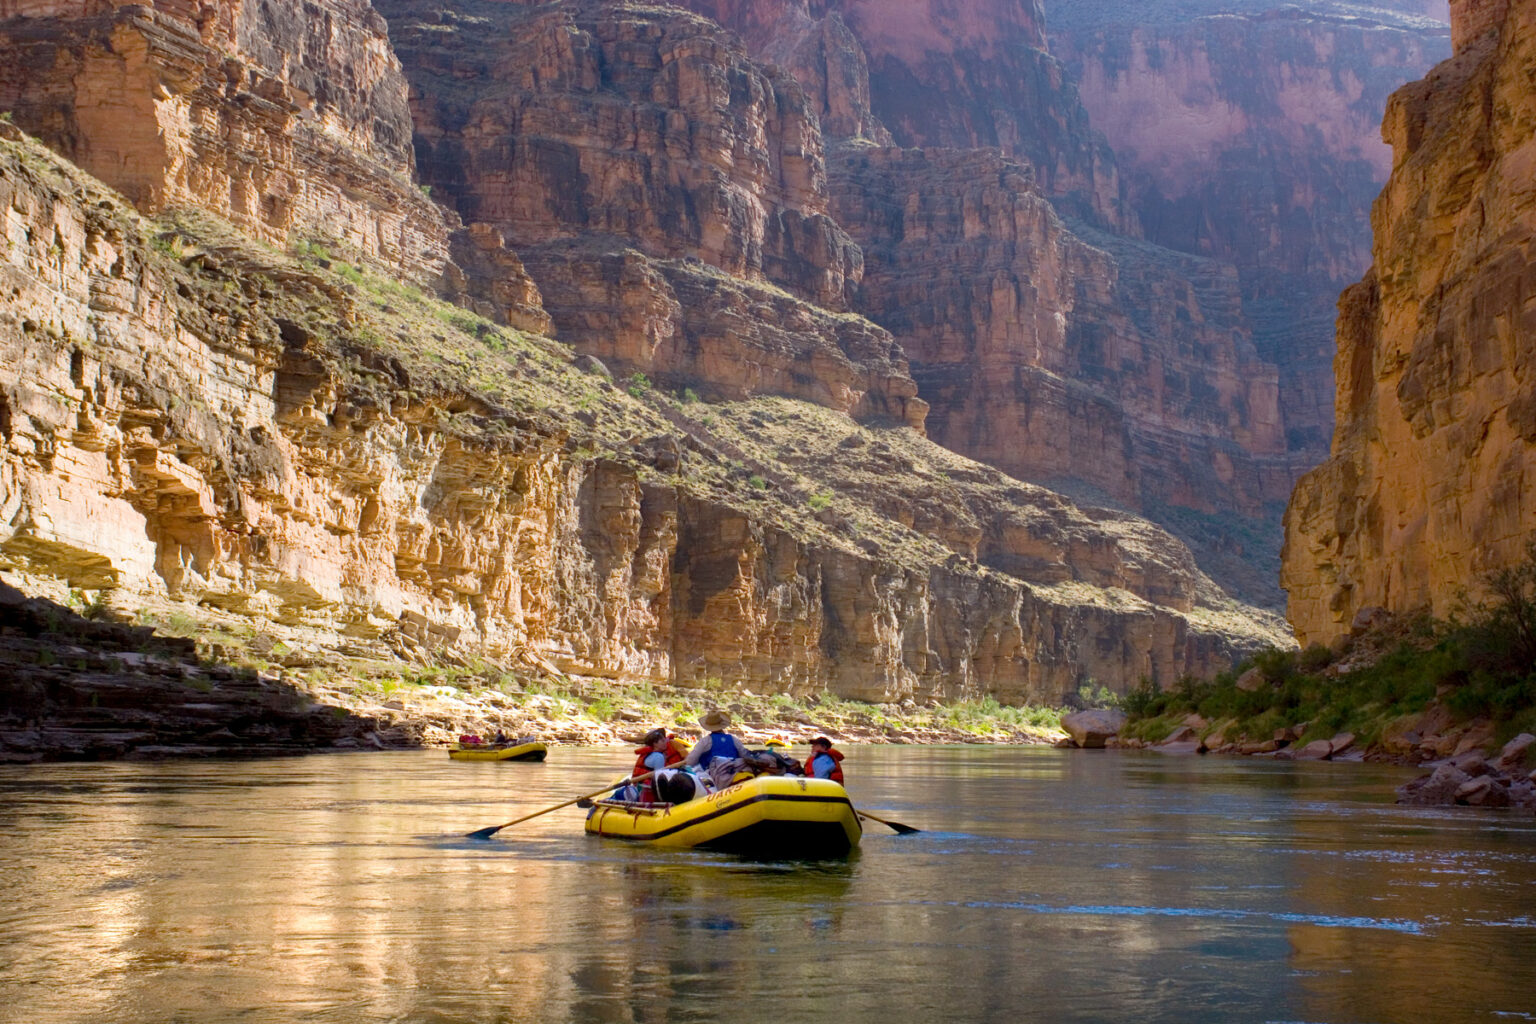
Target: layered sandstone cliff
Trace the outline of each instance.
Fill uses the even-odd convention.
[[[1299,483],[1288,511],[1283,583],[1289,592],[1288,614],[1303,642],[1328,640],[1347,630],[1361,608],[1449,613],[1480,573],[1517,563],[1536,528],[1531,482],[1536,476],[1536,406],[1531,375],[1536,351],[1536,310],[1531,299],[1536,263],[1536,97],[1529,73],[1536,60],[1536,10],[1529,4],[1463,3],[1452,5],[1457,53],[1423,80],[1400,89],[1389,103],[1383,131],[1393,150],[1393,173],[1373,212],[1374,267],[1341,301],[1336,362],[1338,422],[1331,459]]]
[[[385,23],[365,0],[322,0],[302,6],[277,0],[244,0],[214,4],[89,2],[85,0],[4,0],[0,10],[0,107],[31,132],[124,194],[146,212],[191,206],[226,216],[256,236],[280,246],[312,235],[340,242],[420,280],[434,282],[446,269],[449,227],[441,212],[413,183],[412,124],[401,70],[389,44]]]
[[[198,602],[251,618],[311,626],[408,651],[419,645],[515,659],[573,674],[696,684],[722,678],[758,690],[822,691],[881,700],[991,694],[1008,700],[1057,699],[1090,678],[1112,685],[1220,668],[1237,650],[1279,638],[1200,575],[1184,546],[1150,524],[1113,513],[1091,513],[940,449],[906,427],[867,429],[837,410],[780,398],[719,405],[685,402],[576,369],[570,349],[497,326],[313,249],[304,263],[252,244],[212,219],[146,222],[99,185],[28,141],[0,144],[0,206],[5,207],[4,307],[0,311],[0,566],[12,581],[55,579],[125,610],[154,595]]]
[[[1137,226],[1124,210],[1115,158],[1091,125],[1070,77],[1046,48],[1045,15],[1039,0],[981,0],[960,4],[934,0],[685,0],[681,3],[740,33],[755,56],[790,70],[812,98],[830,135],[919,148],[995,149],[1016,162],[1028,165],[1046,192],[1065,207],[1088,219],[1134,233]]]
[[[615,364],[719,396],[782,393],[827,400],[773,366],[775,350],[805,362],[805,350],[777,330],[792,304],[751,295],[764,278],[806,302],[863,314],[880,327],[858,327],[861,338],[890,337],[907,357],[932,434],[953,449],[1019,475],[1175,521],[1227,584],[1261,600],[1279,601],[1272,582],[1278,512],[1302,463],[1288,454],[1274,368],[1257,355],[1229,268],[1064,221],[1062,211],[1135,233],[1121,213],[1113,163],[1059,65],[1046,53],[1040,11],[1016,0],[960,8],[918,0],[894,6],[848,2],[689,0],[708,21],[632,4],[488,5],[450,10],[420,0],[385,4],[414,91],[425,175],[472,221],[515,183],[524,203],[560,225],[500,223],[510,243],[524,254],[562,337]],[[721,229],[732,246],[704,245],[684,215],[640,225],[607,213],[641,192],[663,214],[677,205],[655,182],[704,182],[689,145],[659,132],[618,131],[601,112],[615,102],[690,135],[764,140],[767,156],[732,156],[744,202],[771,213],[797,204],[829,222],[851,247],[840,291],[807,286],[826,276],[817,248],[795,247],[812,271],[735,255],[762,247],[748,229]],[[763,80],[727,111],[673,85],[671,52],[684,40],[725,79]],[[924,410],[906,398],[907,363],[855,357],[884,375],[846,388],[868,414],[918,423]],[[793,194],[770,172],[786,124],[810,125],[815,174]],[[573,154],[573,203],[530,167],[535,146]],[[744,98],[776,96],[777,121]],[[516,112],[552,106],[563,116],[528,119]],[[529,43],[558,24],[561,46]],[[602,53],[601,70],[577,73],[588,53]],[[792,322],[819,326],[824,315],[805,309]]]
[[[1379,140],[1378,123],[1388,95],[1448,53],[1445,5],[1412,0],[1360,5],[1319,0],[1299,5],[1268,0],[1195,0],[1132,6],[1094,1],[1056,4],[1050,10],[1051,45],[1076,80],[1082,102],[1115,151],[1130,206],[1149,239],[1172,249],[1214,257],[1236,266],[1259,353],[1279,368],[1290,447],[1320,458],[1332,429],[1332,325],[1336,295],[1369,264],[1369,207],[1391,167],[1390,151]]]
[[[773,392],[803,397],[859,416],[922,427],[925,409],[897,343],[880,327],[848,313],[849,290],[863,274],[862,252],[829,214],[822,138],[815,114],[794,79],[755,62],[713,23],[678,10],[619,3],[459,4],[390,0],[382,5],[412,81],[421,175],[468,222],[490,226],[521,255],[560,336],[618,370],[723,399]]]
[[[1234,274],[1225,266],[1063,223],[1050,202],[1033,185],[1026,169],[986,150],[908,150],[859,147],[840,151],[834,172],[837,216],[865,246],[866,270],[858,304],[902,341],[930,410],[930,434],[940,443],[1028,480],[1078,482],[1135,509],[1163,504],[1256,515],[1288,494],[1292,471],[1286,454],[1274,368],[1258,360],[1244,330]]]

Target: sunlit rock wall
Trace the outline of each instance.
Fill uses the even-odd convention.
[[[190,206],[219,213],[278,246],[312,235],[339,242],[423,281],[436,281],[447,262],[448,228],[441,212],[412,182],[412,129],[404,79],[390,46],[384,22],[365,0],[227,0],[202,6],[173,2],[130,4],[76,0],[3,0],[0,10],[0,103],[17,123],[116,188],[147,212]]]
[[[1513,3],[1496,19],[1483,4],[1456,5],[1457,53],[1422,80],[1399,89],[1388,106],[1383,131],[1394,152],[1391,179],[1373,209],[1374,267],[1341,299],[1336,363],[1338,424],[1331,459],[1301,481],[1288,508],[1283,583],[1289,594],[1288,614],[1302,641],[1326,641],[1348,630],[1360,609],[1454,611],[1463,594],[1475,597],[1479,574],[1516,564],[1536,531],[1536,246],[1536,94],[1529,75],[1536,62],[1536,7]]]

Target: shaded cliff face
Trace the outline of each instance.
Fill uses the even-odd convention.
[[[1267,502],[1283,501],[1291,484],[1272,368],[1258,361],[1246,339],[1234,274],[1226,267],[1111,236],[1068,229],[1022,168],[990,152],[856,148],[840,153],[834,174],[837,214],[867,249],[860,305],[902,340],[930,409],[930,432],[936,441],[1029,480],[1077,480],[1131,507],[1174,504],[1210,512],[1232,509],[1258,515]]]
[[[1186,1],[1147,7],[1104,3],[1063,3],[1051,9],[1052,46],[1077,81],[1083,104],[1115,150],[1131,206],[1149,240],[1182,251],[1216,257],[1237,267],[1260,355],[1279,366],[1291,447],[1321,455],[1332,427],[1332,325],[1336,295],[1369,264],[1368,210],[1391,165],[1377,128],[1388,95],[1449,52],[1443,3],[1437,20],[1423,16],[1432,6],[1416,0],[1370,5],[1324,2],[1284,5],[1257,0],[1242,3]]]
[[[1037,0],[983,0],[959,4],[936,0],[780,0],[764,4],[739,0],[684,0],[683,4],[740,33],[755,55],[791,70],[817,105],[827,131],[836,138],[861,138],[908,147],[995,148],[1018,163],[1027,164],[1046,193],[1079,216],[1135,233],[1135,223],[1124,214],[1114,156],[1090,124],[1069,77],[1046,49],[1044,16]]]
[[[846,2],[690,0],[689,6],[739,33],[753,55],[791,70],[828,126],[831,212],[865,252],[864,274],[853,295],[854,308],[891,331],[911,360],[931,435],[947,446],[1013,473],[1175,521],[1227,584],[1277,604],[1278,513],[1305,459],[1286,453],[1291,424],[1281,413],[1276,368],[1256,351],[1235,275],[1229,265],[1135,242],[1135,218],[1122,216],[1113,159],[1091,128],[1071,80],[1044,50],[1043,22],[1035,5],[1020,3],[878,5]],[[1232,531],[1211,518],[1236,514]],[[1114,225],[1118,236],[1088,225]]]
[[[224,215],[259,237],[280,246],[310,234],[341,241],[370,257],[426,282],[438,279],[446,267],[449,229],[439,209],[412,184],[412,133],[405,82],[388,40],[386,26],[365,0],[319,0],[300,5],[274,0],[244,0],[198,8],[175,3],[145,4],[88,3],[81,0],[5,0],[0,9],[0,104],[17,122],[121,191],[146,212],[191,206]]]
[[[1536,255],[1536,100],[1528,72],[1536,61],[1536,11],[1527,3],[1500,9],[1469,3],[1454,6],[1457,55],[1391,97],[1383,128],[1395,156],[1391,177],[1373,211],[1374,267],[1341,301],[1336,369],[1338,422],[1331,459],[1300,482],[1288,510],[1283,583],[1289,593],[1288,613],[1302,641],[1326,641],[1347,630],[1360,609],[1452,611],[1460,593],[1482,572],[1515,564],[1536,530],[1531,482],[1536,471],[1536,403],[1532,397],[1531,367],[1536,356],[1536,323],[1530,301]]]
[[[1090,677],[1112,685],[1221,668],[1237,650],[1277,638],[1201,576],[1186,548],[1150,524],[1111,513],[1093,513],[945,451],[907,429],[868,430],[835,410],[781,398],[711,406],[628,389],[577,369],[563,346],[489,324],[373,273],[315,253],[303,264],[246,241],[217,221],[147,222],[37,145],[0,142],[0,200],[10,212],[0,276],[11,298],[0,315],[0,568],[9,578],[54,577],[82,590],[171,595],[253,616],[387,640],[403,652],[422,644],[513,658],[575,674],[699,684],[722,677],[757,690],[825,690],[876,700],[994,693],[1006,699],[1057,699]]]
[[[826,176],[819,125],[797,83],[785,74],[756,64],[713,23],[678,10],[622,4],[457,5],[388,0],[393,37],[412,78],[422,178],[467,221],[496,230],[522,257],[560,336],[621,370],[725,399],[770,392],[804,397],[867,419],[892,420],[921,428],[925,411],[898,345],[878,326],[847,314],[848,291],[863,273],[862,252],[827,212]]]

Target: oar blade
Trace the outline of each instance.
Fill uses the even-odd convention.
[[[476,830],[466,834],[468,838],[485,840],[490,838],[500,831],[503,826],[494,826]]]
[[[878,822],[891,828],[898,834],[919,834],[922,830],[902,823],[882,818],[857,809],[855,813],[861,818]]]

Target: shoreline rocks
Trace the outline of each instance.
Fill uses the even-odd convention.
[[[1471,750],[1453,756],[1435,765],[1433,771],[1399,787],[1397,791],[1397,803],[1412,806],[1466,806],[1490,808],[1509,808],[1536,814],[1536,772],[1531,766],[1536,737],[1528,733],[1523,733],[1506,743],[1497,756],[1490,760],[1479,751]]]
[[[1126,721],[1126,716],[1123,712],[1112,709],[1091,709],[1075,712],[1063,717],[1062,726],[1075,746],[1086,749],[1103,749],[1109,741],[1116,737]]]

